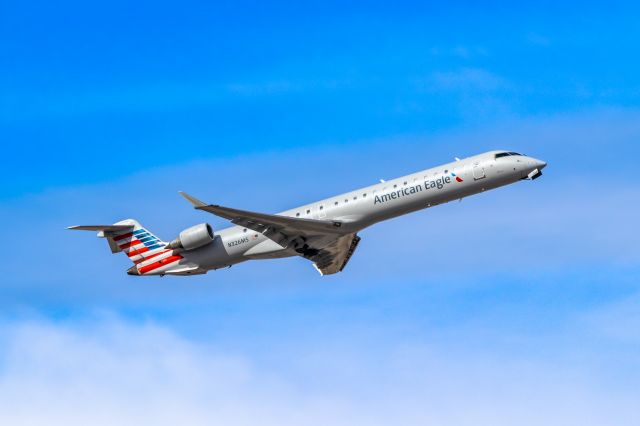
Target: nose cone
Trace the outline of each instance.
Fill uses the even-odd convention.
[[[537,170],[541,170],[547,166],[547,163],[544,161],[538,159],[532,158],[532,163],[533,167],[539,169]]]

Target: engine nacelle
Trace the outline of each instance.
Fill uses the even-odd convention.
[[[167,248],[174,249],[193,250],[204,246],[214,241],[214,233],[212,227],[207,223],[203,223],[186,229],[180,233],[178,238],[175,239],[167,245]]]

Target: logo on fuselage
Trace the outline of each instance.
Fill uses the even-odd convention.
[[[403,188],[381,195],[375,195],[374,204],[382,203],[418,193],[424,190],[436,189],[441,190],[447,185],[453,182],[452,177],[458,182],[463,182],[463,179],[456,175],[455,173],[451,172],[450,175],[443,176],[432,180],[425,180],[424,184],[419,184]]]

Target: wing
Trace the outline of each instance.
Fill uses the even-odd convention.
[[[302,256],[314,262],[316,268],[323,276],[339,272],[344,268],[361,238],[355,234],[343,231],[341,221],[306,219],[260,213],[207,204],[183,192],[179,193],[197,209],[205,211],[229,220],[235,224],[259,232],[284,247],[293,250]]]
[[[197,209],[205,211],[229,220],[234,224],[248,228],[261,233],[280,244],[286,247],[294,240],[299,237],[303,237],[302,240],[318,237],[324,237],[332,235],[339,236],[346,234],[341,228],[342,221],[332,221],[296,218],[254,212],[230,208],[217,205],[209,205],[185,193],[179,192],[185,198]]]
[[[314,262],[314,266],[322,276],[327,275],[334,274],[343,270],[360,242],[361,238],[354,233],[336,238],[329,244],[322,248],[318,249],[318,253],[314,255],[305,257]]]

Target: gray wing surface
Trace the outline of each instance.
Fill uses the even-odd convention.
[[[307,219],[260,213],[207,204],[183,192],[179,193],[197,209],[205,211],[229,220],[233,223],[261,233],[285,248],[290,248],[302,256],[312,261],[317,270],[323,275],[333,274],[341,271],[346,265],[361,239],[354,233],[346,233],[342,229],[342,221]]]
[[[347,264],[360,241],[362,239],[354,233],[336,238],[327,245],[318,249],[318,253],[307,258],[314,262],[314,266],[321,275],[328,275],[337,273],[342,271]]]

